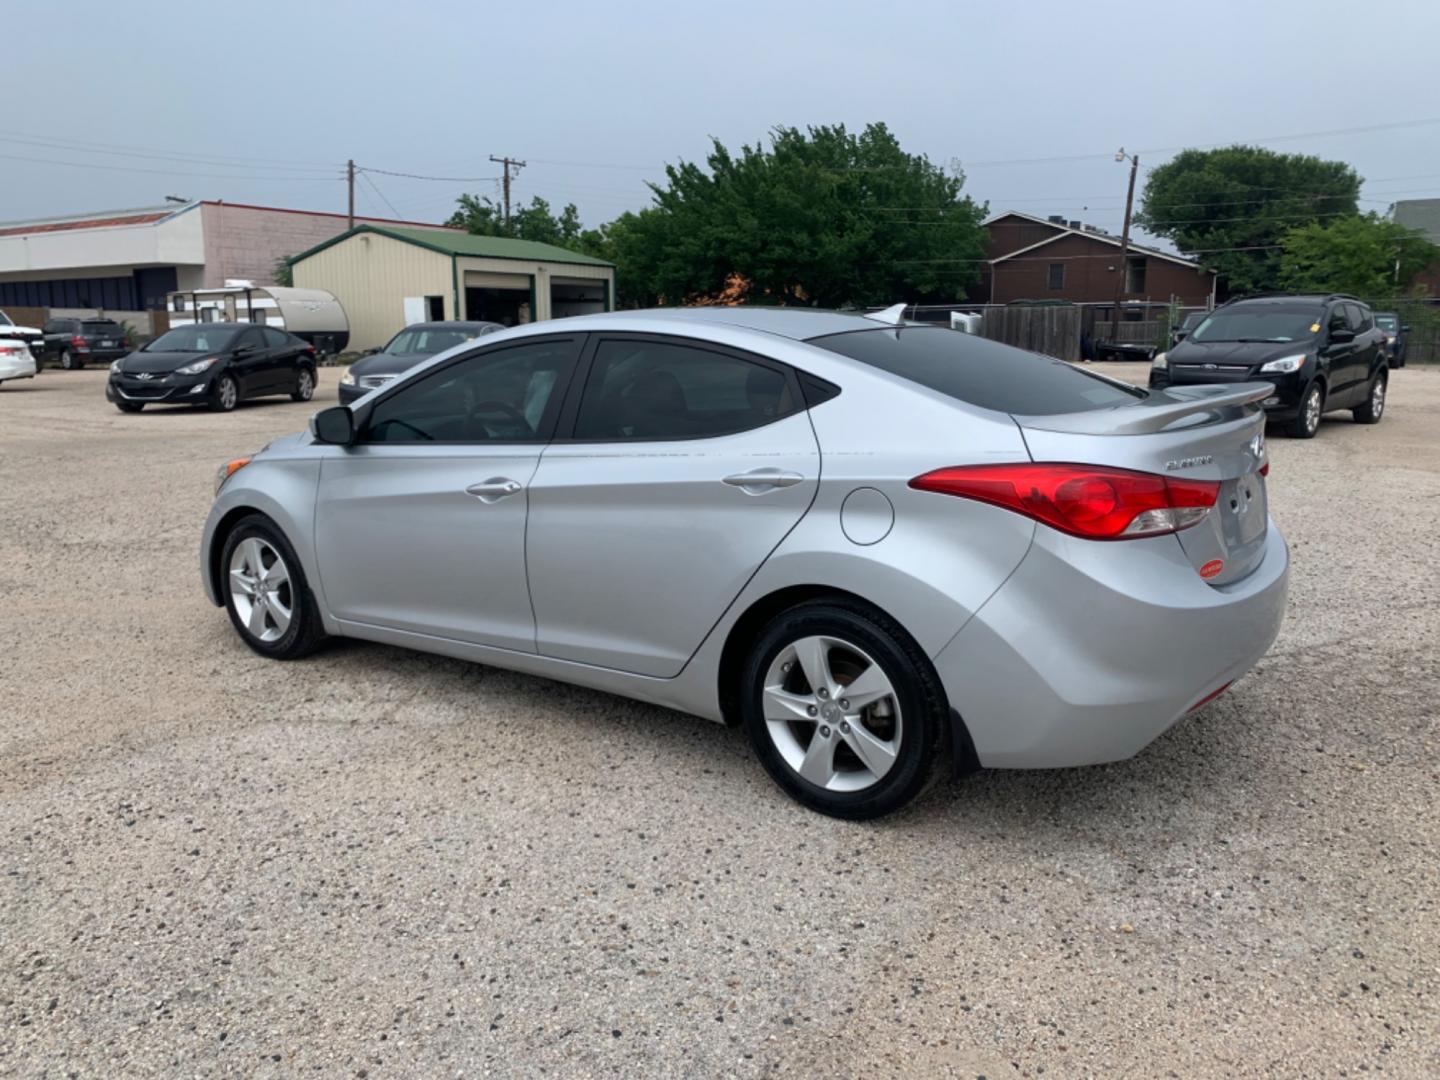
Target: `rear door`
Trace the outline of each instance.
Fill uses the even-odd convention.
[[[672,677],[681,669],[744,585],[808,509],[817,491],[820,453],[794,371],[771,360],[699,342],[664,335],[593,335],[559,430],[562,436],[546,448],[531,484],[526,552],[540,654],[649,676]]]

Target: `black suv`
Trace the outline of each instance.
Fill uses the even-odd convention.
[[[1357,422],[1371,424],[1382,419],[1388,375],[1385,340],[1368,306],[1350,295],[1273,295],[1233,301],[1216,309],[1179,344],[1154,359],[1148,384],[1153,388],[1194,384],[1263,381],[1274,383],[1275,393],[1261,402],[1269,420],[1284,424],[1291,436],[1308,439],[1317,433],[1322,412],[1351,409]]]
[[[53,318],[46,321],[43,327],[44,336],[42,348],[44,356],[57,356],[62,368],[69,370],[82,369],[87,362],[109,362],[127,355],[131,350],[131,344],[122,327],[112,319],[96,318]]]

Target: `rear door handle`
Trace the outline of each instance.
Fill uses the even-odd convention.
[[[722,481],[727,485],[741,488],[746,493],[752,495],[762,494],[775,489],[790,487],[803,481],[804,477],[801,473],[766,467],[727,476]]]
[[[503,477],[494,477],[470,486],[465,489],[466,493],[477,498],[482,502],[489,504],[519,492],[522,488],[521,484],[515,480]]]

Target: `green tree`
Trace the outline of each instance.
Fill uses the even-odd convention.
[[[775,128],[768,147],[744,145],[735,156],[716,139],[703,167],[690,161],[667,167],[667,182],[651,185],[655,205],[636,213],[626,213],[592,239],[618,264],[622,299],[631,303],[678,302],[724,297],[831,307],[956,299],[978,276],[983,253],[982,207],[962,195],[963,176],[946,172],[922,156],[906,154],[884,124],[870,124],[858,136],[841,127]]]
[[[471,234],[517,238],[553,244],[569,248],[577,247],[582,229],[575,204],[567,204],[556,217],[548,202],[539,196],[533,197],[529,205],[516,207],[507,223],[501,206],[488,197],[465,194],[458,201],[459,207],[446,224],[464,228]]]
[[[1348,164],[1306,155],[1277,153],[1261,147],[1236,146],[1213,150],[1187,150],[1149,173],[1135,221],[1151,233],[1168,238],[1181,250],[1219,271],[1222,293],[1238,295],[1280,287],[1280,239],[1289,231],[1304,225],[1356,215],[1361,179]]]
[[[1367,298],[1397,296],[1407,291],[1418,273],[1440,260],[1440,249],[1416,232],[1372,213],[1312,223],[1289,230],[1281,239],[1280,279],[1283,289],[1310,292],[1345,292]]]
[[[279,256],[273,264],[272,274],[275,285],[286,287],[293,287],[293,268],[290,261],[290,256]]]

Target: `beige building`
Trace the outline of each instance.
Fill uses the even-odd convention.
[[[361,225],[296,256],[291,262],[296,287],[323,289],[338,297],[351,324],[349,348],[360,350],[381,346],[407,324],[432,320],[485,320],[511,325],[613,309],[615,267],[608,262],[545,243],[474,235],[445,230]]]

